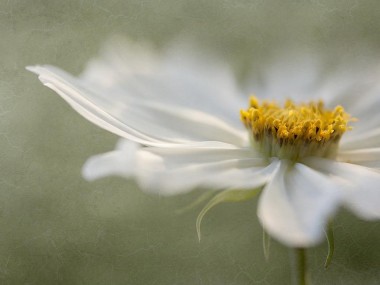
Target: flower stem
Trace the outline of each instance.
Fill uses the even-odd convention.
[[[294,272],[294,285],[311,285],[308,281],[307,265],[306,258],[306,249],[304,248],[295,248],[294,251],[294,260],[293,264]]]

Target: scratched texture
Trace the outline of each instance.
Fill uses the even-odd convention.
[[[259,67],[285,46],[315,49],[343,59],[377,57],[380,44],[380,5],[378,1],[217,1],[213,0],[197,1],[167,0],[153,1],[124,1],[0,0],[0,284],[249,284],[288,284],[290,269],[287,249],[276,242],[272,243],[269,261],[265,262],[262,249],[262,232],[255,215],[256,201],[223,205],[211,211],[203,222],[203,241],[198,243],[195,230],[195,221],[199,208],[178,216],[175,211],[192,202],[199,192],[177,197],[163,198],[142,194],[133,182],[117,178],[107,178],[90,184],[80,177],[81,166],[90,155],[110,150],[118,138],[86,122],[50,90],[43,87],[34,75],[25,71],[24,66],[39,63],[50,63],[61,67],[75,74],[79,73],[87,60],[94,56],[103,42],[113,34],[122,35],[134,40],[150,42],[159,49],[172,40],[184,35],[209,52],[221,57],[231,64],[238,78],[244,82],[253,65]],[[345,211],[340,211],[335,224],[337,249],[331,268],[325,272],[323,265],[326,249],[326,243],[310,250],[310,267],[315,284],[380,284],[380,223],[364,223]]]

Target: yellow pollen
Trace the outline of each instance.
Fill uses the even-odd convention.
[[[255,96],[251,96],[249,103],[251,104],[247,110],[241,110],[241,119],[245,126],[251,132],[254,144],[259,146],[260,150],[265,152],[266,155],[295,159],[313,155],[321,156],[325,157],[334,156],[339,140],[346,131],[352,128],[347,124],[353,120],[349,114],[345,112],[343,106],[337,106],[331,110],[324,107],[323,101],[313,102],[306,104],[296,104],[291,100],[287,100],[282,108],[275,102],[264,101],[260,104],[259,100]]]

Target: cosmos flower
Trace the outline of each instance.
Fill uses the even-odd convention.
[[[327,222],[342,205],[363,219],[370,220],[380,218],[380,94],[380,85],[373,70],[360,77],[356,71],[346,72],[342,69],[334,73],[321,72],[319,58],[293,58],[270,65],[260,78],[251,84],[256,95],[249,98],[239,87],[227,65],[199,54],[169,49],[166,53],[156,54],[149,47],[130,43],[113,43],[104,49],[101,58],[92,60],[82,74],[75,77],[58,68],[46,65],[27,68],[37,74],[42,83],[56,92],[84,117],[93,123],[121,137],[115,150],[91,157],[84,166],[82,175],[89,180],[111,175],[134,177],[142,189],[163,195],[172,195],[186,192],[197,188],[228,191],[232,200],[234,194],[259,189],[258,217],[263,227],[271,236],[291,247],[311,246],[321,241]]]

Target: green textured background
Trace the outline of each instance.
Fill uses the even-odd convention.
[[[179,36],[185,35],[200,46],[230,62],[240,79],[249,73],[252,62],[263,62],[276,51],[288,46],[311,48],[344,58],[366,57],[369,53],[376,56],[380,45],[380,1],[199,1],[130,1],[76,1],[0,0],[0,7],[0,273],[0,284],[287,284],[290,277],[288,249],[273,241],[269,262],[264,261],[261,236],[262,232],[256,217],[256,203],[252,201],[238,204],[226,204],[213,209],[203,222],[203,241],[198,243],[195,230],[195,221],[199,208],[178,216],[175,211],[192,202],[199,192],[177,197],[167,198],[146,195],[138,190],[133,182],[117,178],[107,178],[90,184],[81,178],[80,169],[85,160],[91,155],[112,149],[117,138],[85,121],[53,92],[42,86],[35,76],[23,69],[27,64],[48,63],[56,65],[76,74],[80,72],[88,59],[92,58],[106,39],[115,34],[133,39],[151,42],[159,48]],[[335,224],[337,249],[330,270],[323,270],[326,243],[309,250],[311,273],[315,284],[380,284],[380,223],[360,221],[348,212],[340,211]]]

